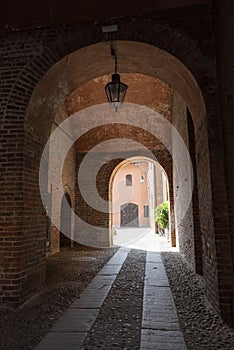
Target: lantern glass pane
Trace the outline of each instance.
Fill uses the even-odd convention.
[[[126,96],[126,91],[128,87],[126,84],[122,83],[120,83],[120,87],[119,100],[120,102],[124,102],[125,94]]]
[[[119,98],[119,83],[111,83],[110,86],[111,101],[114,102],[118,102]]]
[[[110,93],[109,84],[107,84],[105,88],[106,94],[109,102],[111,102],[111,97]]]

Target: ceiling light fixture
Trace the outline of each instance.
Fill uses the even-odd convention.
[[[126,93],[128,87],[125,83],[121,82],[120,75],[118,72],[118,65],[117,56],[113,46],[112,41],[111,42],[111,56],[112,58],[115,62],[115,71],[113,75],[112,73],[112,81],[107,83],[105,87],[105,91],[109,102],[112,107],[114,107],[114,108],[117,113],[119,106],[120,108],[123,104]],[[108,27],[104,27],[102,28],[103,32],[108,33],[112,33],[112,32],[117,30],[117,26],[110,26]]]

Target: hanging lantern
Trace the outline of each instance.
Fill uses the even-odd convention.
[[[110,105],[114,107],[116,112],[117,112],[118,108],[122,106],[125,98],[126,93],[128,86],[120,80],[120,74],[117,73],[117,57],[115,52],[112,46],[111,47],[111,55],[113,59],[114,61],[115,59],[115,72],[112,76],[112,81],[106,84],[105,89],[106,94]]]
[[[120,80],[120,75],[117,73],[113,74],[112,75],[112,81],[108,83],[107,84],[105,87],[105,91],[109,102],[115,109],[116,112],[120,106],[121,107],[124,101],[126,93],[128,86]]]

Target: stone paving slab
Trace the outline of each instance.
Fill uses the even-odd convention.
[[[88,298],[83,300],[79,300],[75,302],[71,305],[71,308],[78,309],[100,309],[106,297],[106,296],[101,297],[103,298],[97,297],[99,298]]]
[[[76,350],[80,349],[87,335],[87,333],[74,333],[70,332],[68,333],[50,332],[35,349],[36,350]]]
[[[146,280],[145,278],[145,284],[147,285],[161,287],[169,287],[169,283],[168,280],[164,279],[158,279],[154,281],[153,279],[153,282],[151,278],[147,278]]]
[[[145,329],[151,329],[168,331],[171,330],[180,330],[180,326],[179,326],[178,322],[170,322],[172,321],[164,322],[158,322],[156,321],[152,318],[148,318],[147,320],[143,320],[142,325]]]
[[[161,342],[161,343],[156,340],[155,342],[142,342],[141,345],[141,349],[144,350],[187,350],[187,348],[185,344],[183,343],[173,343],[175,344],[165,342]]]
[[[100,286],[107,285],[112,285],[114,280],[115,280],[116,276],[113,274],[114,275],[107,276],[99,275],[94,278],[87,288],[88,291],[89,289],[93,288],[97,287],[95,288],[98,289],[102,287]]]
[[[99,311],[99,309],[79,309],[69,308],[60,318],[54,326],[53,328],[53,332],[88,332],[95,320]]]
[[[144,297],[150,298],[154,298],[154,300],[158,300],[161,298],[163,298],[163,300],[167,300],[168,301],[173,302],[173,298],[169,287],[160,287],[148,285],[145,291]],[[166,288],[168,289],[165,289]]]
[[[154,301],[154,305],[151,305],[151,310],[155,312],[155,313],[160,312],[164,312],[169,314],[174,313],[175,309],[175,306],[173,305],[169,305],[166,303],[159,302],[155,303]]]
[[[142,330],[142,334],[141,332],[143,339],[145,336],[152,335],[153,335],[157,337],[159,341],[163,341],[162,340],[165,336],[166,334],[168,341],[173,343],[177,341],[181,342],[183,340],[183,336],[181,332],[175,331],[167,331],[165,334],[165,332],[161,330],[143,329]]]
[[[102,276],[105,275],[109,276],[110,275],[117,275],[122,265],[118,264],[119,265],[108,265],[110,264],[106,265],[100,272],[101,277]]]
[[[174,315],[172,314],[168,319],[167,313],[162,311],[165,311],[163,310],[160,312],[155,313],[154,309],[149,311],[144,311],[143,314],[143,321],[147,321],[146,322],[150,320],[151,324],[154,319],[154,322],[166,322],[164,323],[173,322],[179,322],[178,317],[175,313]],[[145,327],[143,328],[147,328],[149,327]]]
[[[123,264],[130,250],[129,248],[125,248],[123,247],[119,249],[115,255],[111,258],[107,264],[110,265],[120,264],[121,265]]]
[[[101,292],[96,290],[92,291],[87,291],[87,293],[82,293],[81,297],[74,302],[71,306],[71,308],[90,309],[100,308],[102,305],[108,293],[111,288],[111,285],[108,285],[107,288]]]
[[[146,260],[145,277],[145,281],[143,301],[142,326],[141,335],[141,350],[187,350],[186,346],[180,327],[176,309],[166,273],[160,253],[148,252]]]
[[[146,295],[144,298],[143,302],[145,301],[146,306],[145,307],[146,311],[147,309],[151,309],[150,304],[151,306],[153,305],[158,306],[156,305],[161,304],[163,306],[167,306],[165,305],[172,307],[170,308],[176,312],[176,308],[175,308],[172,300],[166,296],[164,297],[165,296]]]
[[[167,279],[165,269],[163,265],[163,263],[148,263],[147,261],[147,266],[146,271],[148,276],[150,277],[155,276],[157,280],[158,279]]]
[[[157,263],[161,263],[163,264],[161,257],[161,253],[149,252],[148,251],[147,258],[147,264],[154,263],[152,264]]]
[[[103,283],[99,283],[93,284],[88,288],[87,289],[85,294],[95,295],[100,294],[106,294],[109,290],[110,289],[113,282],[110,284],[106,284],[102,282]],[[114,282],[114,279],[113,280]]]

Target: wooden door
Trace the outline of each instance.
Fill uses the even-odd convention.
[[[121,206],[121,226],[132,227],[137,227],[139,226],[138,215],[138,205],[137,205],[133,203],[127,203]]]

